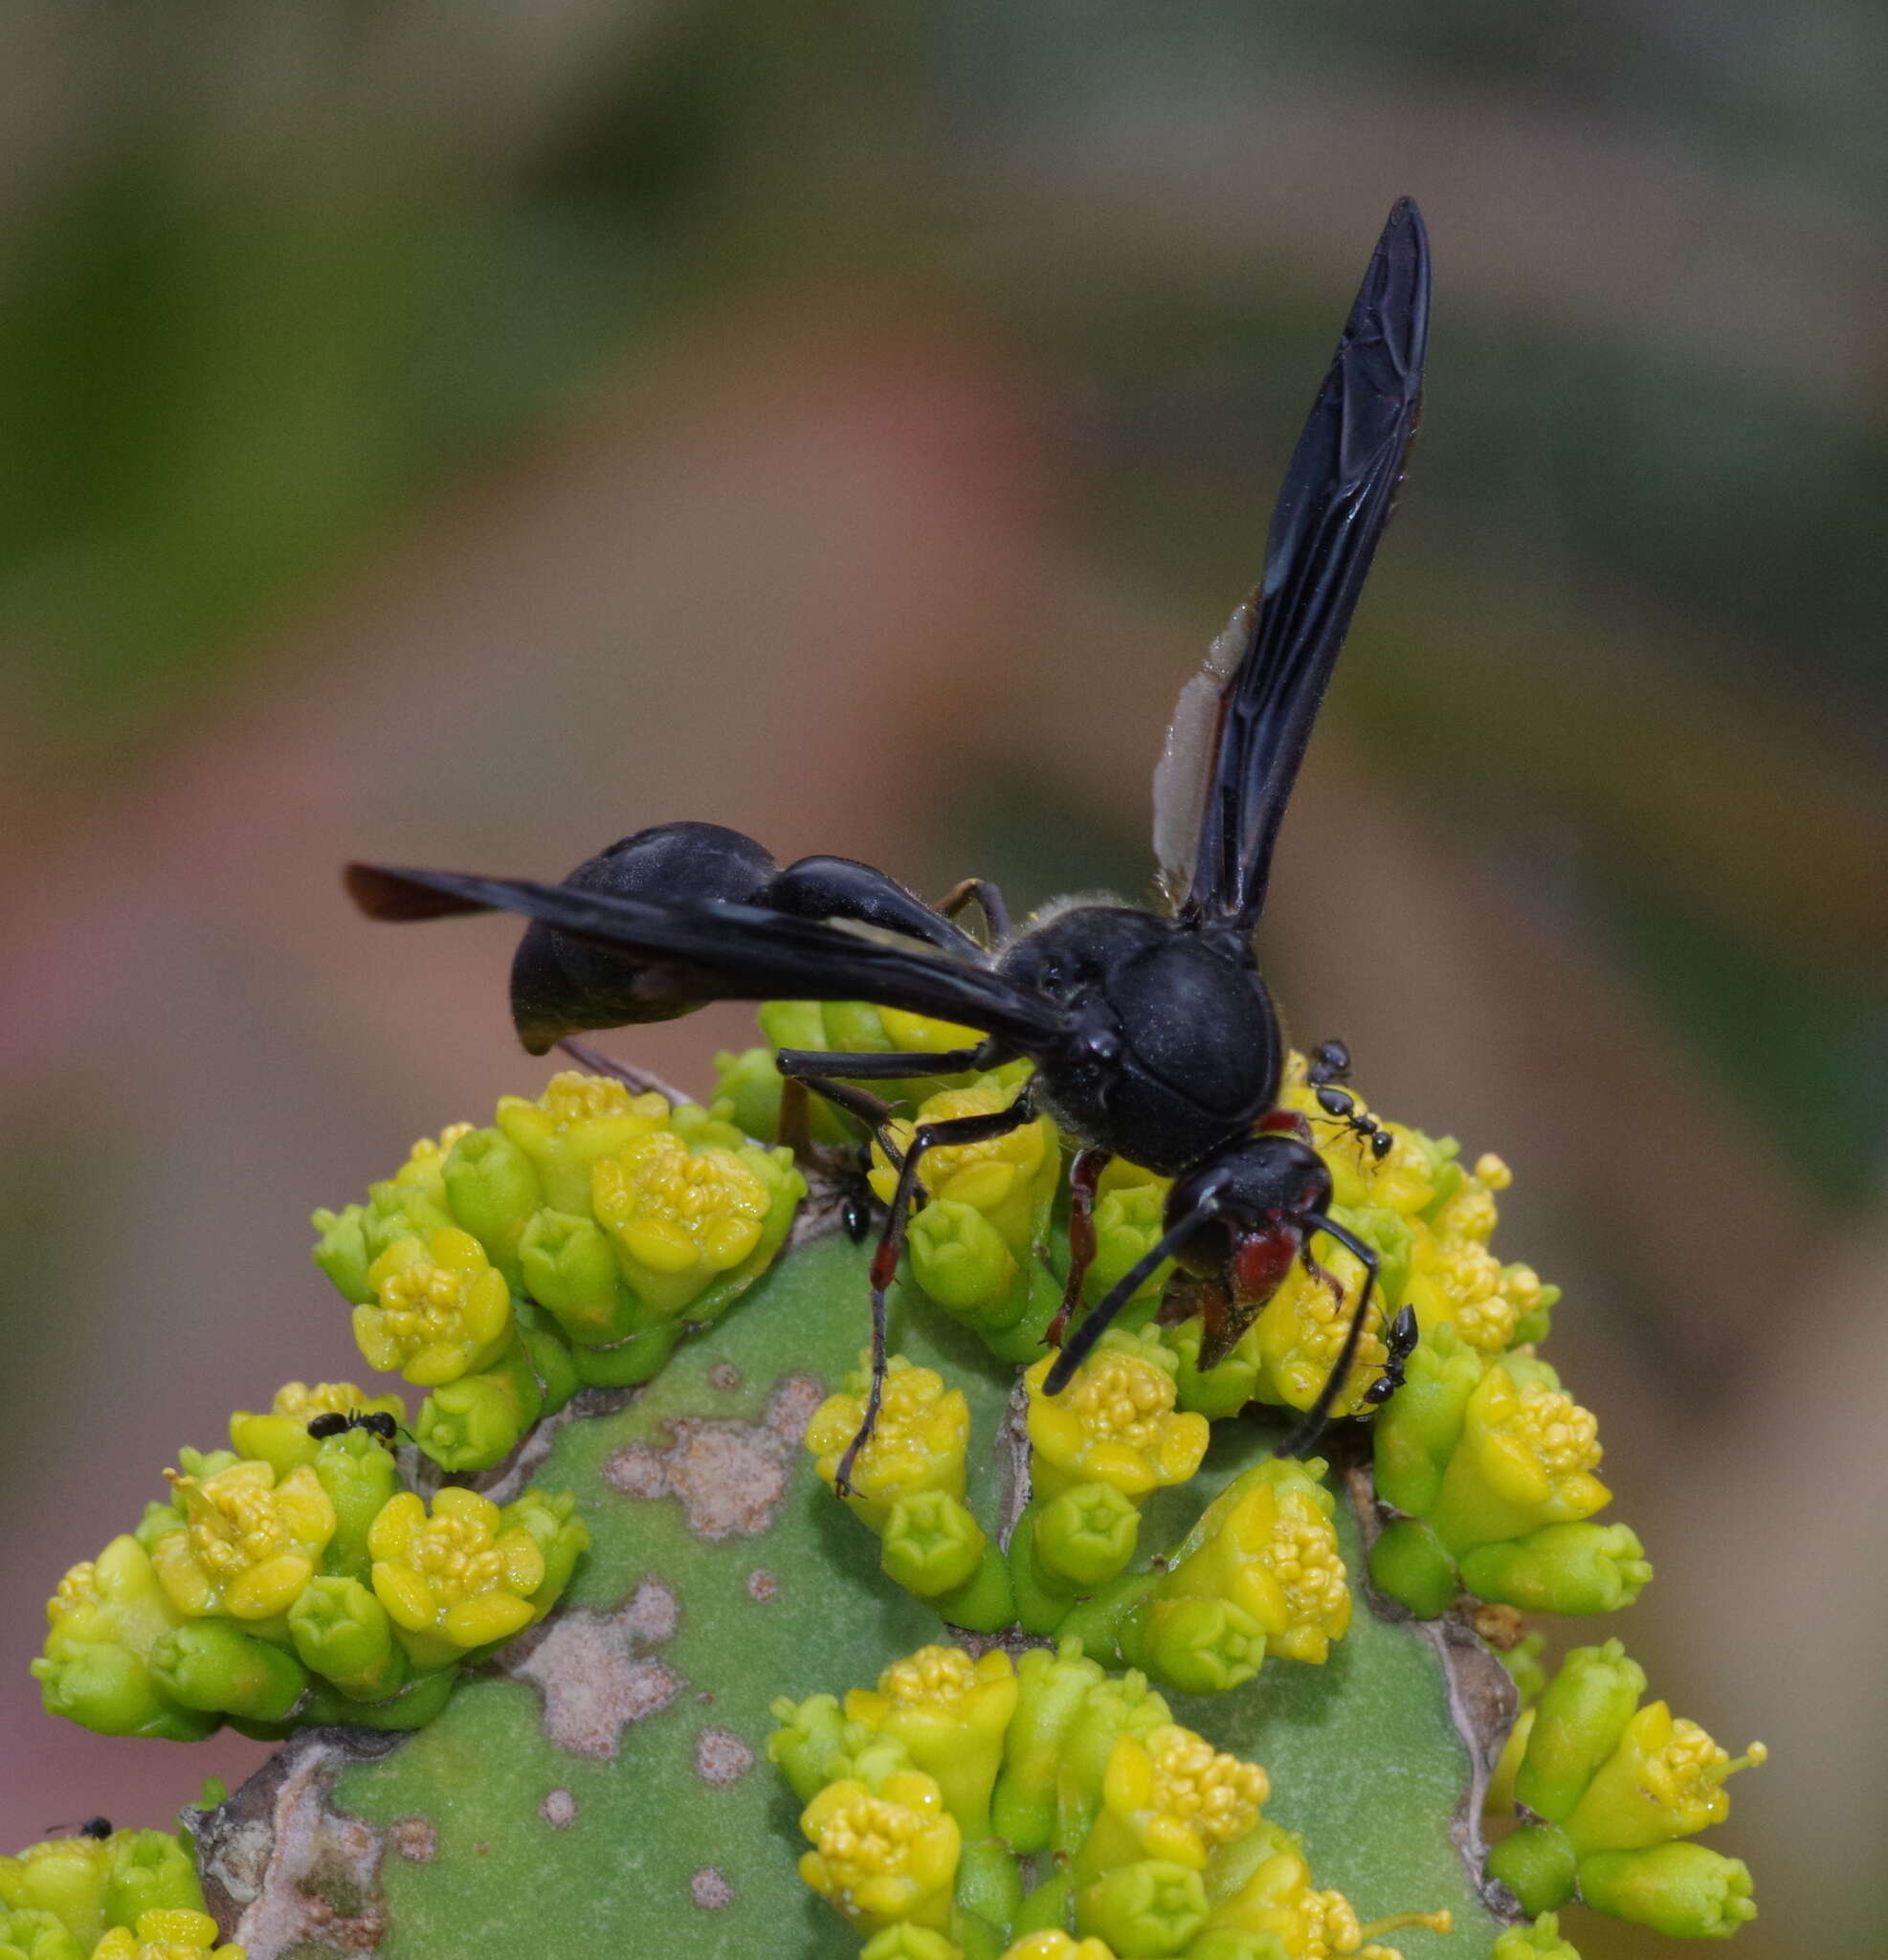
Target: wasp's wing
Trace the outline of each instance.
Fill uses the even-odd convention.
[[[679,998],[865,1000],[975,1027],[1027,1056],[1054,1048],[1068,1027],[1065,1014],[1038,993],[986,968],[944,955],[889,933],[799,918],[750,904],[611,895],[537,881],[356,864],[345,868],[346,888],[363,911],[379,920],[407,921],[490,910],[514,911],[599,948],[634,953]]]
[[[1217,686],[1216,736],[1180,915],[1189,919],[1232,918],[1251,926],[1262,906],[1277,830],[1320,705],[1392,501],[1418,416],[1429,312],[1430,278],[1426,232],[1413,202],[1395,205],[1373,255],[1334,359],[1293,456],[1269,531],[1264,579],[1188,688],[1156,781],[1157,854],[1166,868],[1185,862],[1174,833],[1183,830],[1189,802],[1181,783],[1189,748],[1202,760]],[[1233,646],[1238,662],[1220,685]]]

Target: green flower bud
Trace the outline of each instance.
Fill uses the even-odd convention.
[[[1541,1659],[1545,1643],[1544,1635],[1537,1632],[1525,1635],[1517,1646],[1505,1649],[1496,1648],[1496,1658],[1515,1681],[1522,1710],[1532,1707],[1546,1686],[1547,1676]]]
[[[1694,1842],[1669,1842],[1646,1848],[1594,1853],[1581,1860],[1579,1870],[1580,1896],[1591,1907],[1670,1936],[1683,1938],[1725,1938],[1757,1914],[1748,1867]]]
[[[366,1276],[376,1255],[368,1250],[365,1226],[366,1208],[355,1203],[339,1212],[324,1208],[314,1211],[310,1222],[321,1236],[312,1252],[313,1260],[347,1301],[358,1304],[372,1302],[373,1290]]]
[[[543,1561],[544,1574],[536,1590],[530,1593],[534,1619],[543,1617],[561,1596],[590,1539],[587,1525],[575,1515],[576,1500],[574,1493],[548,1490],[529,1484],[519,1498],[500,1511],[500,1533],[518,1528],[527,1532],[537,1546]]]
[[[1520,1827],[1489,1850],[1487,1874],[1506,1885],[1526,1911],[1534,1914],[1552,1911],[1574,1897],[1576,1880],[1575,1858],[1563,1831],[1551,1823]]]
[[[405,1654],[394,1638],[391,1622],[378,1599],[360,1580],[344,1577],[318,1577],[310,1582],[289,1613],[289,1633],[297,1654],[308,1670],[323,1678],[351,1701],[382,1702],[401,1688],[408,1672]]]
[[[1584,1522],[1546,1526],[1520,1540],[1482,1547],[1464,1554],[1461,1570],[1465,1589],[1479,1598],[1510,1604],[1527,1612],[1581,1615],[1610,1612],[1633,1603],[1653,1573],[1636,1535],[1627,1526]]]
[[[1542,1694],[1530,1741],[1516,1781],[1517,1798],[1541,1816],[1559,1823],[1570,1817],[1596,1772],[1619,1746],[1647,1683],[1643,1670],[1626,1656],[1622,1643],[1613,1638],[1602,1646],[1572,1650]]]
[[[30,1908],[0,1912],[0,1960],[86,1960],[87,1950],[58,1918],[49,1912]]]
[[[631,1332],[636,1320],[636,1303],[624,1286],[611,1241],[590,1217],[544,1209],[535,1214],[520,1239],[519,1256],[525,1290],[551,1314],[571,1341],[593,1346],[618,1341]]]
[[[185,1527],[187,1521],[175,1504],[147,1501],[142,1517],[132,1535],[139,1546],[148,1552],[161,1537]]]
[[[414,1433],[419,1448],[444,1470],[456,1475],[484,1469],[503,1460],[543,1408],[543,1392],[519,1344],[515,1343],[496,1367],[453,1380],[434,1390],[421,1407]]]
[[[1154,1245],[1165,1231],[1165,1206],[1170,1180],[1146,1174],[1142,1181],[1105,1184],[1098,1197],[1093,1216],[1097,1249],[1084,1282],[1083,1296],[1088,1304],[1098,1303]],[[1160,1302],[1173,1268],[1166,1261],[1147,1277],[1130,1299],[1146,1309],[1138,1316],[1132,1303],[1113,1324],[1129,1331],[1145,1321]]]
[[[1219,1597],[1186,1596],[1168,1599],[1156,1596],[1149,1599],[1122,1632],[1122,1653],[1152,1675],[1182,1693],[1206,1694],[1224,1692],[1256,1676],[1266,1653],[1266,1630],[1241,1607]]]
[[[1080,1641],[1064,1640],[1055,1653],[1034,1648],[1022,1655],[1017,1666],[1018,1703],[1005,1738],[1003,1764],[992,1800],[992,1826],[1018,1853],[1028,1854],[1047,1848],[1054,1831],[1058,1759],[1063,1741],[1090,1689],[1105,1678],[1101,1666],[1083,1656]]]
[[[1137,1545],[1140,1512],[1134,1502],[1110,1484],[1091,1481],[1068,1487],[1034,1513],[1032,1529],[1038,1567],[1045,1576],[1073,1592],[1090,1592],[1121,1574],[1132,1558]]]
[[[844,1773],[838,1767],[846,1751],[847,1720],[834,1695],[822,1693],[796,1704],[787,1697],[776,1698],[769,1707],[778,1726],[766,1741],[766,1754],[780,1769],[802,1805],[809,1804],[819,1790]]]
[[[994,1956],[1003,1950],[1002,1929],[1011,1925],[1022,1904],[1023,1892],[1020,1868],[1010,1845],[998,1836],[966,1842],[961,1853],[954,1893],[953,1932],[969,1949],[987,1926],[996,1937],[987,1949]],[[966,1913],[983,1924],[975,1928],[963,1923]]]
[[[550,1317],[529,1300],[520,1297],[514,1303],[517,1335],[526,1362],[538,1383],[542,1396],[541,1415],[553,1415],[564,1408],[582,1384],[569,1348]]]
[[[1104,1940],[1116,1952],[1157,1960],[1180,1954],[1207,1923],[1208,1907],[1201,1874],[1169,1860],[1146,1860],[1114,1869],[1077,1894],[1076,1904],[1077,1932]]]
[[[1178,1325],[1158,1329],[1161,1340],[1176,1357],[1177,1407],[1215,1420],[1235,1415],[1255,1398],[1260,1382],[1261,1363],[1249,1332],[1215,1367],[1202,1372],[1197,1363],[1206,1329],[1203,1317],[1197,1316]]]
[[[1756,1742],[1736,1761],[1697,1724],[1673,1715],[1661,1700],[1634,1711],[1615,1750],[1598,1769],[1564,1827],[1577,1853],[1633,1849],[1697,1833],[1728,1815],[1728,1793],[1722,1788],[1729,1775],[1767,1760],[1767,1749]]]
[[[225,1619],[200,1619],[174,1630],[155,1643],[150,1661],[153,1678],[165,1693],[185,1707],[269,1725],[288,1720],[308,1684],[307,1672],[294,1655]]]
[[[1013,1325],[1029,1304],[1028,1279],[998,1229],[975,1206],[954,1199],[935,1198],[915,1214],[907,1232],[907,1247],[913,1278],[936,1304],[978,1332],[1001,1332]]]
[[[365,1541],[374,1517],[400,1486],[399,1473],[391,1452],[372,1433],[354,1428],[319,1443],[313,1460],[314,1473],[335,1507],[336,1528],[322,1561],[322,1572],[366,1578],[371,1563]]]
[[[218,1727],[217,1718],[183,1707],[158,1687],[144,1657],[115,1643],[66,1642],[56,1657],[42,1656],[30,1662],[31,1673],[40,1682],[42,1701],[48,1710],[103,1735],[137,1735],[180,1741],[199,1741]]]
[[[1056,1819],[1051,1845],[1055,1851],[1072,1854],[1083,1845],[1101,1808],[1104,1777],[1116,1743],[1125,1735],[1142,1735],[1173,1720],[1165,1699],[1149,1689],[1144,1676],[1134,1670],[1118,1679],[1104,1679],[1089,1688],[1067,1726],[1056,1771]]]
[[[964,1586],[980,1568],[988,1538],[970,1512],[957,1500],[944,1491],[924,1491],[896,1501],[886,1522],[881,1544],[881,1569],[896,1582],[921,1598],[932,1598]]]
[[[1429,1526],[1416,1519],[1398,1519],[1387,1525],[1369,1549],[1370,1579],[1378,1591],[1400,1603],[1419,1618],[1433,1619],[1441,1615],[1455,1602],[1461,1586],[1455,1563]]]
[[[1557,1914],[1546,1911],[1539,1916],[1532,1927],[1508,1928],[1498,1939],[1488,1960],[1581,1960],[1571,1943],[1560,1936]]]
[[[204,1897],[192,1856],[176,1834],[155,1830],[136,1830],[117,1832],[107,1842],[110,1863],[104,1906],[109,1924],[133,1926],[144,1912],[157,1910],[204,1910]]]
[[[49,1628],[43,1654],[31,1664],[48,1708],[100,1733],[147,1735],[178,1740],[198,1740],[217,1726],[214,1719],[179,1705],[155,1682],[147,1659],[157,1640],[185,1618],[162,1586],[148,1552],[128,1533],[112,1541],[97,1558],[70,1569],[47,1607]]]
[[[544,1199],[533,1166],[523,1151],[495,1127],[473,1130],[458,1139],[444,1158],[442,1172],[445,1200],[455,1221],[483,1244],[488,1257],[515,1291],[522,1289],[522,1278],[518,1256],[520,1238]]]
[[[112,1860],[111,1843],[78,1837],[49,1839],[30,1846],[16,1858],[0,1858],[0,1904],[11,1911],[48,1914],[73,1933],[87,1953],[110,1923],[105,1904]]]
[[[1486,1369],[1482,1357],[1465,1344],[1454,1326],[1446,1323],[1425,1332],[1407,1363],[1405,1383],[1373,1423],[1374,1471],[1378,1494],[1384,1502],[1414,1517],[1426,1516],[1440,1497],[1445,1470],[1463,1435],[1469,1400]]]

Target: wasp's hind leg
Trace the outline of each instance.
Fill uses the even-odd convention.
[[[999,887],[993,881],[972,878],[962,880],[932,908],[942,916],[951,920],[970,902],[976,902],[985,917],[987,946],[992,949],[1006,945],[1011,936],[1011,922],[1008,905]]]
[[[911,1206],[918,1187],[918,1170],[925,1152],[934,1147],[962,1146],[1002,1137],[1034,1119],[1033,1100],[1027,1085],[1008,1107],[994,1112],[918,1125],[900,1167],[900,1176],[871,1268],[872,1349],[870,1385],[863,1421],[839,1460],[833,1486],[839,1496],[858,1495],[850,1478],[859,1454],[872,1437],[880,1407],[887,1364],[887,1324],[886,1296],[901,1258]]]
[[[870,1232],[873,1194],[869,1180],[870,1153],[875,1143],[895,1169],[901,1168],[903,1155],[886,1127],[893,1116],[892,1104],[863,1089],[823,1078],[789,1076],[784,1081],[781,1141],[788,1142],[786,1116],[789,1099],[796,1100],[801,1109],[801,1135],[806,1137],[805,1107],[809,1091],[853,1117],[868,1129],[871,1138],[849,1156],[837,1174],[841,1189],[841,1220],[848,1236],[854,1243],[861,1243]],[[803,1145],[795,1145],[796,1155],[811,1154],[810,1137]]]

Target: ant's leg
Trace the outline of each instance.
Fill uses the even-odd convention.
[[[983,912],[988,940],[991,947],[1007,944],[1011,934],[1011,917],[1007,903],[999,887],[991,881],[973,878],[962,880],[932,908],[942,916],[953,919],[968,902],[975,902]]]
[[[961,1073],[976,1068],[992,1066],[999,1058],[988,1043],[972,1048],[929,1053],[874,1052],[869,1053],[778,1050],[775,1063],[782,1076],[805,1078],[840,1076],[858,1080],[892,1080]]]
[[[835,1473],[834,1489],[841,1496],[857,1494],[851,1482],[851,1471],[873,1431],[880,1408],[887,1363],[887,1320],[885,1297],[900,1266],[919,1167],[924,1154],[933,1147],[961,1146],[1001,1137],[1034,1119],[1030,1085],[1026,1085],[1007,1108],[988,1113],[918,1125],[905,1153],[886,1222],[871,1266],[872,1344],[870,1387],[862,1424],[841,1458]]]
[[[1059,1393],[1111,1324],[1148,1277],[1219,1210],[1216,1203],[1207,1201],[1177,1222],[1134,1264],[1084,1318],[1065,1346],[1061,1348],[1044,1380],[1044,1392],[1049,1394]]]
[[[1042,1346],[1060,1347],[1070,1318],[1080,1302],[1082,1286],[1096,1251],[1093,1214],[1098,1180],[1114,1154],[1098,1147],[1084,1147],[1077,1155],[1070,1172],[1071,1206],[1068,1228],[1070,1265],[1064,1295],[1059,1309],[1044,1332]]]
[[[1338,1359],[1300,1422],[1273,1453],[1279,1458],[1300,1456],[1316,1443],[1330,1419],[1332,1410],[1352,1369],[1379,1273],[1379,1259],[1373,1248],[1323,1214],[1313,1214],[1301,1220],[1307,1231],[1322,1231],[1339,1242],[1364,1264],[1366,1278]]]

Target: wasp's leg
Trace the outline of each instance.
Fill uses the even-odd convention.
[[[1011,936],[1011,914],[1000,888],[992,881],[972,878],[962,880],[932,908],[944,918],[953,918],[972,901],[978,904],[985,918],[988,943],[992,948],[1006,945]]]
[[[972,1048],[929,1053],[883,1052],[843,1052],[778,1050],[775,1063],[782,1076],[805,1078],[841,1076],[857,1080],[892,1080],[961,1073],[994,1064],[990,1043]]]
[[[611,1058],[590,1044],[571,1036],[564,1036],[556,1044],[589,1073],[615,1079],[636,1094],[653,1093],[660,1094],[673,1104],[690,1102],[693,1099],[654,1073]]]
[[[1218,1204],[1209,1196],[1195,1209],[1182,1217],[1133,1265],[1085,1317],[1056,1357],[1044,1380],[1044,1392],[1049,1394],[1059,1393],[1111,1324],[1148,1277],[1218,1211]]]
[[[1281,1108],[1269,1111],[1259,1122],[1256,1127],[1261,1134],[1278,1133],[1289,1134],[1315,1147],[1316,1140],[1308,1120],[1299,1112]]]
[[[1301,1457],[1322,1436],[1352,1368],[1379,1275],[1378,1256],[1368,1244],[1322,1214],[1314,1214],[1301,1220],[1307,1232],[1323,1231],[1350,1252],[1364,1265],[1366,1277],[1337,1361],[1297,1427],[1275,1450],[1276,1457]]]
[[[1344,1289],[1342,1281],[1328,1269],[1322,1266],[1314,1257],[1310,1245],[1311,1235],[1307,1232],[1299,1241],[1299,1258],[1305,1270],[1314,1281],[1321,1283],[1329,1290],[1336,1303],[1341,1307],[1344,1301]]]
[[[924,1154],[933,1147],[962,1146],[1003,1136],[1034,1119],[1033,1101],[1028,1085],[1008,1107],[991,1113],[921,1124],[915,1130],[900,1169],[900,1177],[871,1268],[872,1349],[870,1385],[864,1419],[840,1459],[833,1481],[837,1495],[856,1495],[849,1478],[860,1451],[870,1439],[880,1407],[887,1362],[887,1319],[885,1296],[896,1275],[902,1254],[909,1214],[917,1187],[917,1171]]]
[[[1084,1147],[1077,1155],[1070,1172],[1070,1212],[1068,1227],[1070,1264],[1062,1303],[1042,1336],[1044,1347],[1060,1347],[1069,1320],[1080,1302],[1082,1287],[1097,1248],[1093,1216],[1098,1182],[1114,1154],[1098,1147]]]

